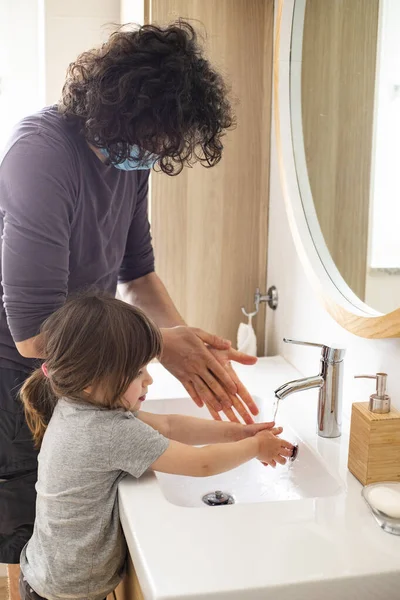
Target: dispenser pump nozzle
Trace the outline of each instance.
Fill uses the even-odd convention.
[[[376,379],[376,393],[370,396],[369,405],[369,409],[371,412],[383,414],[390,412],[390,397],[386,394],[387,378],[387,373],[380,372],[375,375],[358,375],[354,378],[361,378]]]

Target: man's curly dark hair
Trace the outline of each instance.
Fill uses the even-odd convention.
[[[140,148],[139,159],[145,159],[149,153],[157,155],[159,166],[164,173],[171,175],[179,173],[185,165],[189,166],[198,161],[206,167],[212,167],[220,161],[223,149],[222,138],[226,130],[235,124],[225,82],[204,57],[194,29],[189,23],[182,20],[166,27],[145,25],[134,30],[119,29],[99,48],[82,53],[69,67],[59,106],[60,112],[79,126],[88,143],[106,150],[112,163],[119,163],[130,157],[131,146],[136,145]]]

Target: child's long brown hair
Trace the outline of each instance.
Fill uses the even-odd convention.
[[[161,353],[162,339],[159,330],[142,311],[117,299],[103,295],[89,293],[69,301],[43,324],[41,331],[43,337],[44,351],[48,376],[39,367],[25,382],[20,393],[24,406],[27,423],[31,430],[36,446],[40,447],[46,429],[59,398],[64,397],[74,400],[87,401],[110,409],[122,406],[122,397],[130,384],[137,376],[141,368]],[[89,387],[93,390],[90,396],[86,391]],[[101,395],[101,401],[97,398]]]

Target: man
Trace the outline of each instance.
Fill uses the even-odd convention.
[[[117,289],[124,300],[141,307],[162,329],[165,348],[161,361],[183,384],[198,406],[206,404],[215,419],[222,409],[231,420],[237,419],[231,405],[248,423],[252,420],[247,408],[255,415],[258,409],[230,366],[231,359],[250,365],[255,360],[232,350],[230,343],[198,329],[187,327],[154,269],[154,259],[147,213],[148,176],[153,165],[170,176],[197,161],[208,167],[214,166],[221,158],[223,133],[234,123],[223,80],[203,56],[192,27],[184,21],[165,28],[148,25],[134,31],[119,30],[99,49],[84,53],[70,66],[59,104],[23,120],[17,127],[6,149],[0,168],[0,201],[2,302],[0,308],[0,561],[9,564],[11,599],[19,598],[17,587],[19,555],[31,534],[34,519],[37,458],[18,398],[18,390],[32,368],[34,359],[42,358],[40,326],[49,315],[64,303],[68,295],[91,286],[115,293]]]

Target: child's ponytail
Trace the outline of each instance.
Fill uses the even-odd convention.
[[[31,376],[27,379],[21,389],[20,394],[24,407],[26,421],[32,433],[36,448],[40,448],[45,431],[52,415],[57,402],[57,398],[52,391],[50,382],[40,367],[33,372]]]

